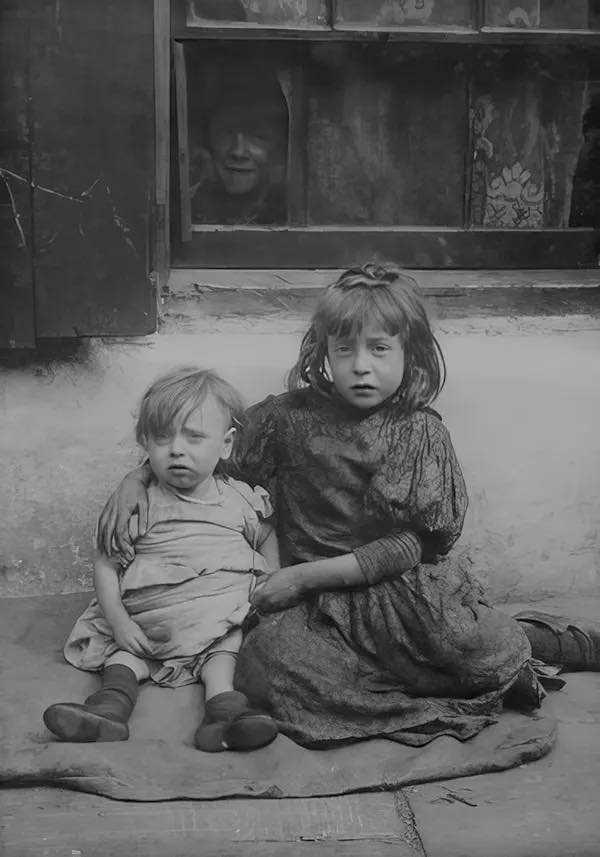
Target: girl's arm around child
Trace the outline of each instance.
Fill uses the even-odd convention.
[[[420,538],[411,531],[396,532],[349,553],[334,557],[301,563],[285,568],[270,576],[256,589],[252,599],[253,606],[261,613],[273,612],[295,605],[308,593],[344,588],[371,585],[413,568],[420,562],[422,550]]]
[[[257,539],[257,550],[265,560],[268,567],[271,572],[280,569],[280,557],[277,537],[275,528],[270,522],[262,522],[260,528]]]

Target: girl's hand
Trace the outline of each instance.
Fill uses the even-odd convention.
[[[142,658],[151,657],[152,653],[153,645],[141,628],[135,621],[128,616],[114,620],[111,624],[115,641],[121,649]]]
[[[134,552],[129,525],[130,518],[137,513],[139,521],[139,535],[146,533],[148,522],[148,499],[146,487],[137,471],[132,471],[120,484],[107,502],[99,518],[97,534],[97,546],[99,551],[110,557],[116,554],[124,559],[127,564],[133,560]]]
[[[298,567],[293,566],[275,571],[260,579],[251,597],[251,605],[258,613],[267,613],[276,612],[294,606],[300,602],[306,591]]]

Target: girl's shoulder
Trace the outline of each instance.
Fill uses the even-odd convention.
[[[414,425],[420,426],[431,431],[447,431],[442,418],[441,414],[432,408],[428,407],[424,407],[413,412],[409,417]]]
[[[450,443],[450,435],[440,413],[430,407],[426,407],[415,411],[405,417],[405,424],[413,438],[421,443],[426,443],[430,446],[446,445]]]
[[[309,388],[288,391],[278,394],[270,394],[264,399],[248,408],[247,414],[250,419],[257,417],[266,418],[270,417],[274,419],[285,417],[294,412],[300,410],[312,409],[314,406],[314,401],[315,393]]]

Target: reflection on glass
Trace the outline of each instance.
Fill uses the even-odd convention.
[[[284,223],[287,215],[286,175],[288,123],[288,111],[275,66],[258,66],[247,57],[226,66],[217,60],[203,64],[200,53],[200,64],[190,63],[191,70],[188,74],[188,109],[190,136],[190,180],[192,221],[197,223],[250,224],[269,224]],[[199,81],[201,85],[201,92],[196,85]]]
[[[595,0],[536,0],[490,0],[486,0],[486,25],[494,27],[503,27],[557,29],[584,29],[594,26],[594,12]]]
[[[187,0],[187,9],[186,22],[189,27],[244,23],[259,26],[294,27],[308,27],[323,26],[327,24],[327,0]]]
[[[336,11],[336,25],[348,25],[359,24],[384,28],[388,27],[467,26],[472,25],[472,0],[337,0]]]

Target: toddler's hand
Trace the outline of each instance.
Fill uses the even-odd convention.
[[[151,656],[153,645],[141,628],[133,619],[127,617],[116,621],[113,625],[113,634],[115,641],[120,648],[142,658]]]
[[[300,576],[294,567],[290,567],[279,570],[260,578],[251,597],[251,603],[257,612],[262,613],[276,612],[294,606],[300,602],[304,594],[304,588],[301,583]]]

